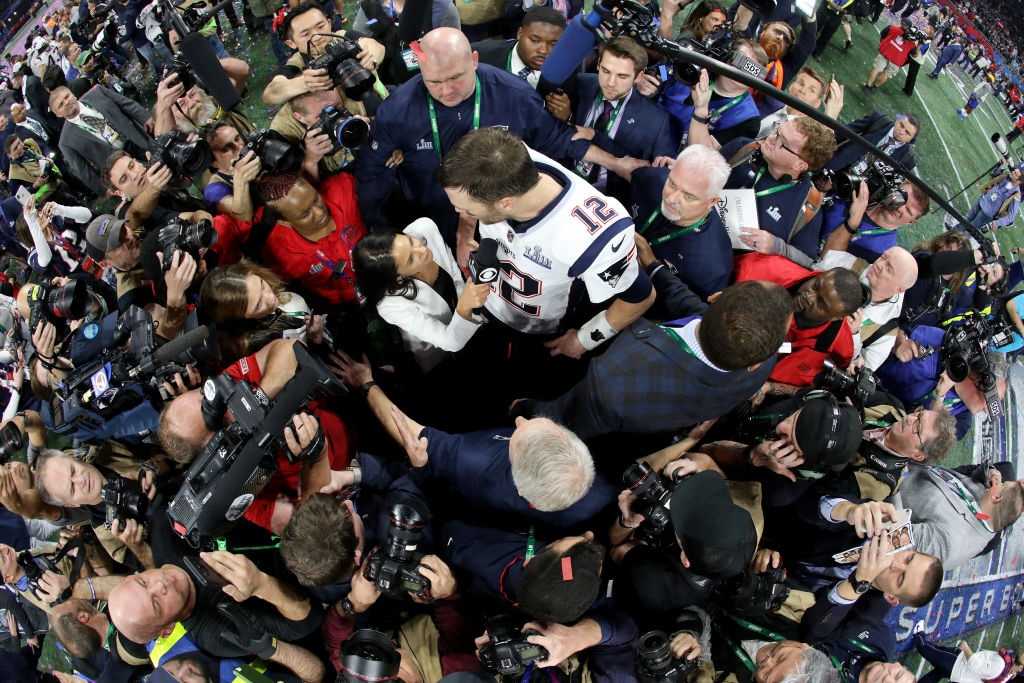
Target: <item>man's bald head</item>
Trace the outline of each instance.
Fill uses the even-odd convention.
[[[166,564],[159,568],[149,570],[127,577],[111,591],[108,601],[108,613],[113,624],[125,637],[137,643],[144,643],[169,632],[175,623],[189,616],[196,604],[196,592],[193,583],[183,569],[174,565]]]
[[[468,40],[459,30],[444,27],[435,29],[426,34],[419,44],[421,49],[417,56],[424,85],[432,98],[446,107],[456,107],[473,95],[476,85],[476,71],[478,56],[472,49]]]
[[[918,275],[918,266],[916,260],[910,252],[900,246],[894,246],[884,252],[871,266],[866,272],[866,276],[871,289],[873,302],[882,302],[910,289],[916,282]]]

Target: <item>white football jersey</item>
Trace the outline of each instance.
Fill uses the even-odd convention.
[[[492,286],[496,295],[489,296],[484,306],[492,315],[514,329],[531,334],[545,334],[555,332],[566,313],[573,281],[582,279],[591,302],[599,303],[627,290],[635,281],[639,273],[632,218],[618,200],[604,195],[584,180],[545,155],[529,149],[539,171],[555,178],[563,185],[563,191],[545,212],[529,222],[479,224],[480,238],[494,238],[499,244],[500,276]]]

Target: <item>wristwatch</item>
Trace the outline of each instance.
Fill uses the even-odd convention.
[[[699,123],[705,125],[709,125],[711,122],[711,116],[701,116],[695,113],[692,114],[692,118]]]
[[[857,579],[855,572],[848,579],[856,594],[862,595],[872,588],[870,581],[862,580]]]

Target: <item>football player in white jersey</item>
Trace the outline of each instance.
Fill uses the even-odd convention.
[[[479,236],[496,240],[501,273],[485,306],[490,315],[520,333],[551,336],[559,331],[568,309],[570,291],[575,281],[581,281],[592,304],[611,303],[583,325],[545,343],[552,354],[577,358],[608,340],[642,315],[655,300],[655,292],[637,259],[632,218],[618,201],[602,194],[586,182],[551,159],[527,147],[521,140],[502,128],[485,128],[468,133],[454,146],[441,165],[441,183],[457,212],[479,222]]]

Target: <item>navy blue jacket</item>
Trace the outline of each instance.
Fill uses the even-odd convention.
[[[479,524],[506,529],[535,525],[540,529],[562,535],[589,530],[602,512],[614,507],[619,490],[601,475],[596,475],[593,485],[583,498],[565,510],[553,512],[544,512],[534,509],[517,491],[513,481],[509,453],[509,438],[514,430],[504,429],[453,435],[427,426],[421,433],[428,441],[428,461],[426,467],[410,469],[409,477],[420,487],[430,491],[429,498],[435,506],[439,504],[449,507],[453,515],[472,519]]]
[[[435,176],[440,165],[438,151],[434,150],[427,104],[428,95],[420,74],[396,89],[378,109],[373,126],[373,143],[361,151],[356,170],[359,202],[364,220],[370,227],[382,223],[382,209],[395,188],[423,215],[432,216],[449,244],[454,244],[457,216]],[[582,159],[590,145],[590,141],[571,141],[575,129],[557,120],[546,111],[543,99],[525,82],[513,75],[489,65],[479,64],[477,70],[481,91],[480,127],[501,126],[519,136],[531,147],[555,159]],[[456,141],[472,129],[474,97],[470,97],[452,109],[435,102],[442,153],[449,151]],[[387,168],[385,162],[396,148],[404,153],[404,162],[395,169]]]
[[[676,269],[682,281],[704,301],[711,294],[724,289],[729,284],[733,269],[733,256],[731,242],[717,212],[712,209],[705,224],[696,230],[680,236],[670,241],[653,246],[655,255],[670,262]],[[632,201],[630,205],[637,231],[650,241],[680,229],[659,213],[656,219],[648,226],[647,221],[654,211],[660,208],[663,189],[669,174],[669,169],[649,167],[637,170],[632,177]]]
[[[813,259],[817,258],[820,248],[822,217],[821,210],[794,235],[793,228],[807,198],[811,185],[811,180],[805,176],[788,189],[774,194],[758,197],[757,203],[760,228],[780,238]],[[726,189],[741,189],[752,188],[759,193],[784,184],[783,180],[775,180],[767,170],[762,173],[748,161],[735,166],[726,185]],[[739,138],[723,146],[721,153],[729,161],[739,150],[752,141],[748,139]]]
[[[891,607],[879,590],[871,590],[851,605],[836,605],[827,598],[829,588],[817,593],[815,604],[806,613],[801,623],[805,641],[835,658],[842,666],[841,671],[843,683],[858,681],[861,672],[867,665],[876,661],[895,661],[897,656],[895,635],[884,621]]]
[[[595,131],[593,143],[617,157],[628,156],[650,161],[659,156],[675,156],[679,150],[680,138],[672,135],[669,114],[647,98],[634,91],[626,104],[623,112],[618,116],[617,129],[613,137],[603,130]],[[574,122],[583,126],[600,93],[597,74],[580,74],[576,80],[574,99]],[[629,196],[629,183],[615,174],[608,173],[607,193],[626,203]]]
[[[886,137],[894,122],[886,116],[877,111],[846,125],[851,129],[876,146]],[[826,164],[826,168],[834,170],[842,170],[857,162],[868,152],[867,148],[854,142],[841,133],[837,133],[839,146],[832,159]],[[916,167],[916,161],[913,155],[913,148],[914,140],[909,143],[902,145],[891,155],[898,161],[911,171]]]

